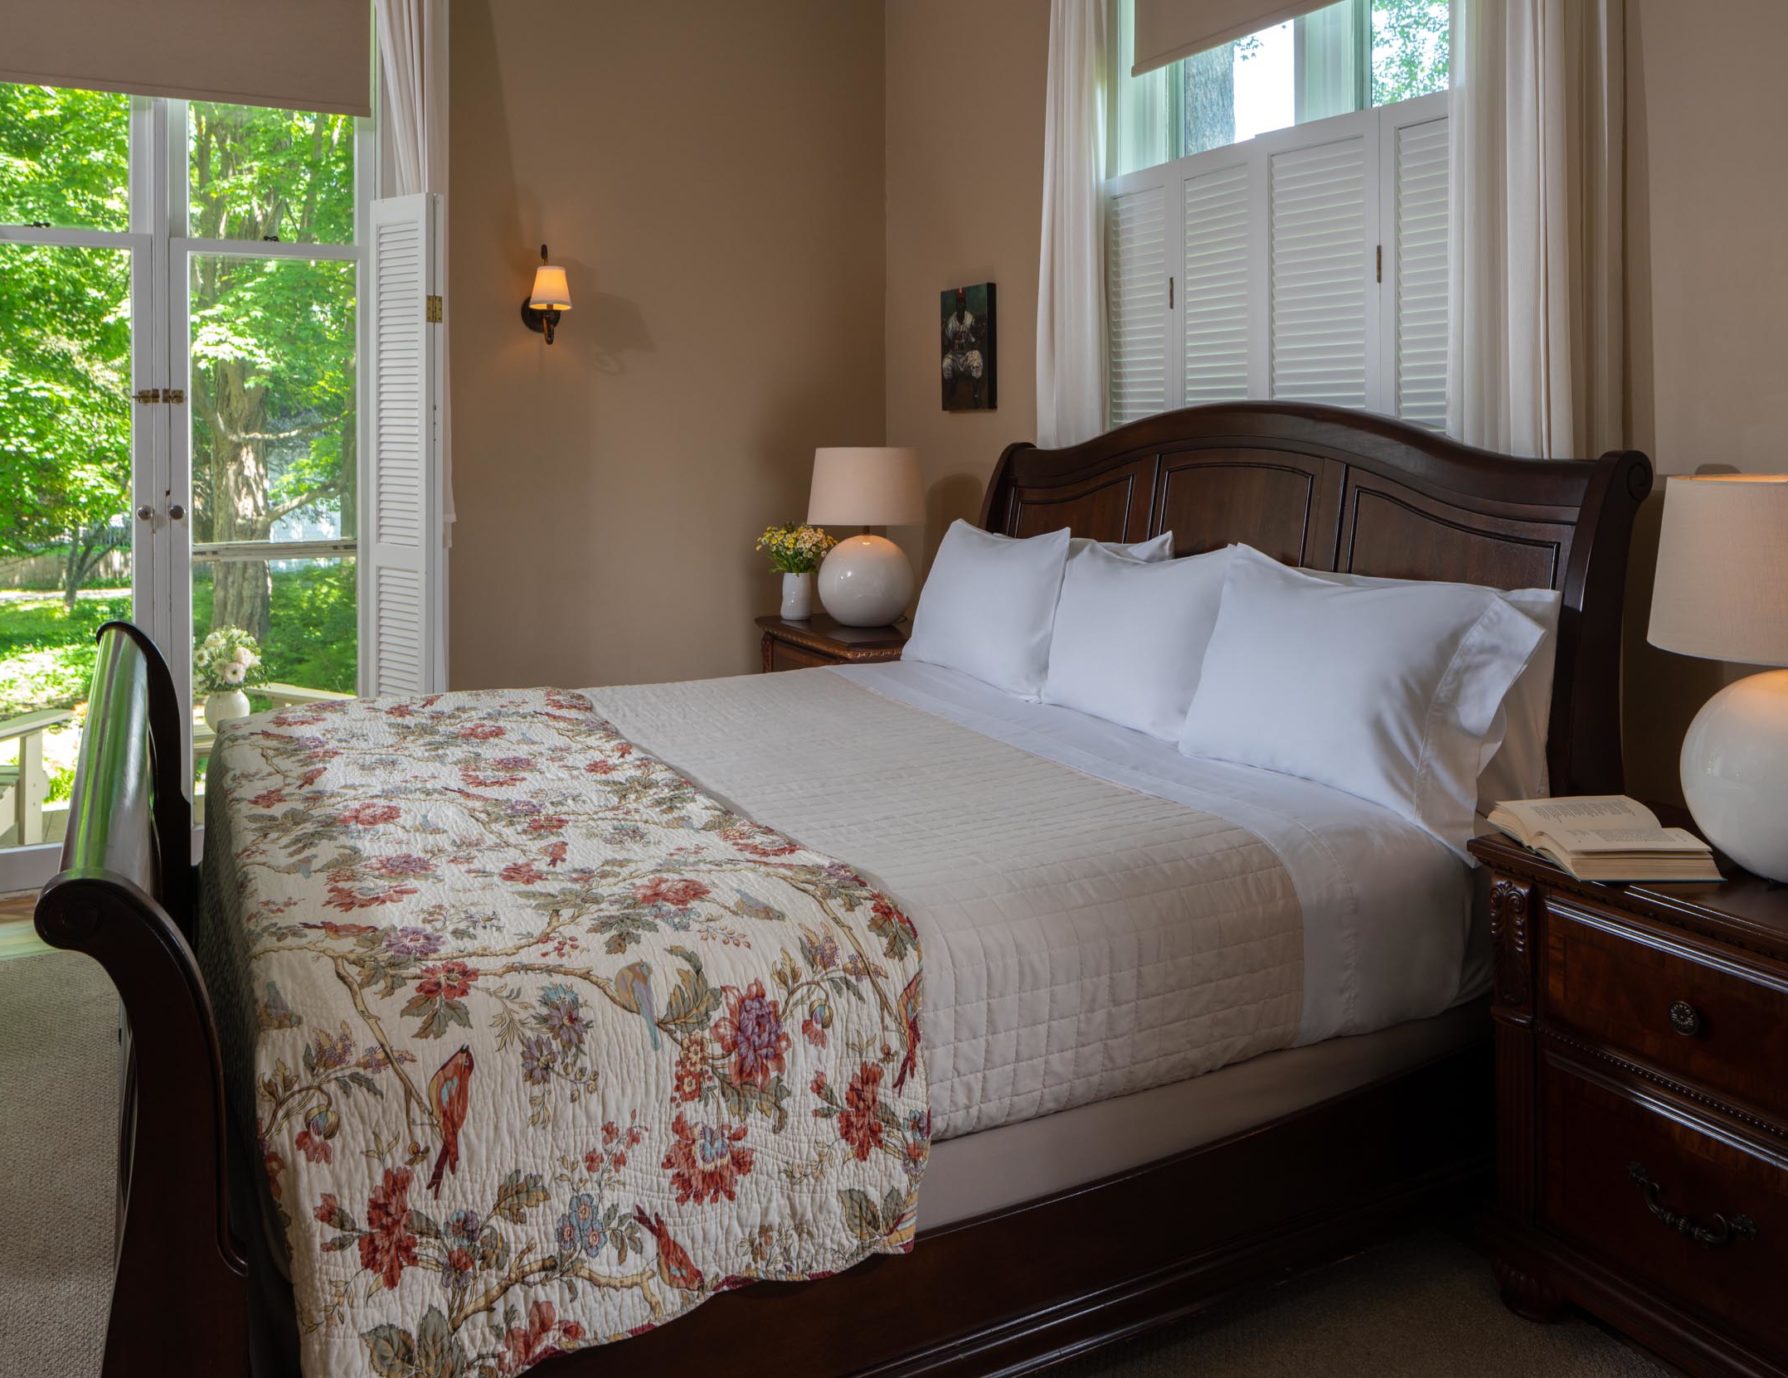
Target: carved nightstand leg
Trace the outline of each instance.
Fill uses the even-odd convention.
[[[1496,1263],[1496,1272],[1502,1299],[1509,1310],[1524,1318],[1541,1324],[1559,1321],[1569,1305],[1555,1288],[1540,1278],[1520,1267],[1500,1259]]]

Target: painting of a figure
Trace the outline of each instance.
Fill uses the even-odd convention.
[[[944,290],[940,298],[942,407],[945,411],[990,410],[997,406],[996,370],[995,285],[990,282]]]

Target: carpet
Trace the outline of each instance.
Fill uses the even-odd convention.
[[[0,1378],[86,1378],[98,1372],[110,1293],[118,1072],[116,998],[100,967],[81,955],[54,952],[0,962],[0,1220]],[[1234,1375],[1238,1378],[1300,1378],[1304,1375],[1431,1378],[1494,1373],[1534,1373],[1556,1378],[1663,1378],[1674,1371],[1584,1319],[1544,1327],[1520,1320],[1500,1305],[1489,1265],[1472,1249],[1444,1234],[1426,1230],[1292,1282],[1241,1306],[1115,1346],[1051,1371],[1054,1378],[1180,1378],[1191,1375]]]
[[[101,967],[84,955],[51,951],[0,962],[0,1221],[0,1371],[0,1378],[85,1378],[98,1373],[111,1291],[119,1068],[117,998]]]

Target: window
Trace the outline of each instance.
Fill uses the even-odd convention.
[[[357,686],[360,288],[365,259],[360,229],[373,141],[369,122],[346,117],[0,83],[0,488],[9,498],[0,508],[0,881],[38,882],[8,851],[56,844],[72,779],[80,710],[93,664],[93,630],[108,617],[132,617],[156,639],[183,690],[191,687],[191,645],[219,626],[244,628],[262,644],[266,677],[300,694],[354,692]],[[202,772],[211,737],[200,693],[192,693],[194,766]]]
[[[1437,428],[1443,424],[1447,336],[1447,150],[1448,8],[1446,0],[1348,0],[1142,76],[1130,77],[1132,11],[1124,0],[1113,80],[1109,159],[1118,173],[1107,182],[1108,420],[1114,426],[1173,407],[1253,397],[1312,401],[1377,410]]]

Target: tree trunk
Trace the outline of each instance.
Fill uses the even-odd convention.
[[[243,365],[228,362],[203,371],[213,424],[210,439],[210,539],[217,542],[264,541],[270,536],[269,480],[264,441],[246,438],[264,431],[263,390],[246,385]],[[271,587],[267,564],[261,560],[217,562],[214,566],[214,595],[211,629],[236,626],[264,643],[269,632]]]

